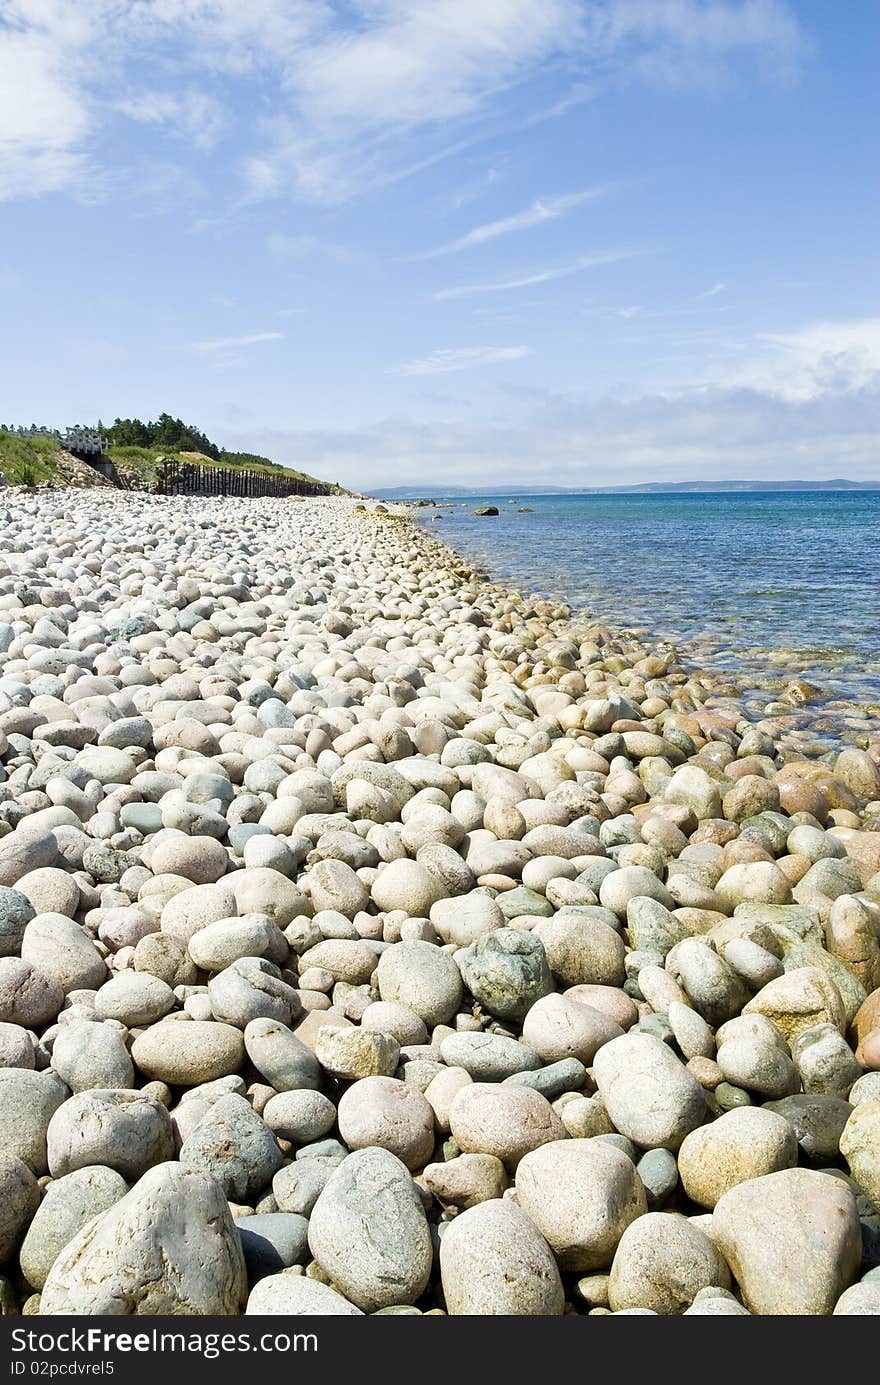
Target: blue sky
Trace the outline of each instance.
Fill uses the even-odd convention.
[[[866,0],[389,0],[0,0],[0,420],[59,423],[171,411],[231,447],[251,448],[352,486],[539,481],[570,485],[713,477],[879,477],[880,311],[877,301],[877,70],[880,6]]]

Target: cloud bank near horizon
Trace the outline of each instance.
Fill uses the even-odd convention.
[[[734,367],[727,382],[702,382],[661,393],[598,399],[530,390],[531,405],[523,411],[511,399],[510,416],[489,422],[456,415],[430,427],[404,415],[383,418],[359,429],[245,430],[228,445],[266,451],[285,463],[309,468],[358,490],[408,484],[442,491],[443,485],[550,484],[567,486],[633,484],[654,480],[847,478],[878,481],[877,426],[880,408],[880,322],[879,318],[849,323],[824,323],[758,343],[755,357]]]

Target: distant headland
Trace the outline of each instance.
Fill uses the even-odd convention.
[[[645,483],[630,485],[564,487],[544,484],[490,485],[483,486],[439,485],[432,492],[445,498],[459,496],[463,498],[489,496],[690,493],[702,493],[872,491],[880,491],[880,479],[873,481],[858,481],[842,478],[820,480],[716,480]],[[424,486],[401,486],[371,490],[370,494],[383,499],[415,499],[427,494]]]

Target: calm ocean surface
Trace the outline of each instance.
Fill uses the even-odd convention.
[[[480,561],[494,577],[545,595],[560,598],[606,622],[676,642],[682,654],[704,667],[729,671],[745,689],[768,693],[799,676],[820,685],[831,699],[871,705],[880,702],[880,493],[821,493],[552,496],[455,500],[452,508],[415,510],[427,527],[467,558]],[[472,510],[481,503],[498,505],[499,518],[473,517]],[[533,513],[518,513],[518,506],[531,506]]]

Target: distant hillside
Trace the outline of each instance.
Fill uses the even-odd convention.
[[[369,494],[382,499],[416,499],[428,496],[445,498],[457,496],[463,497],[619,494],[695,493],[794,492],[853,491],[880,491],[880,480],[865,482],[836,478],[827,480],[783,480],[763,481],[741,480],[667,482],[645,483],[627,486],[569,487],[536,484],[488,485],[483,487],[452,485],[438,485],[434,488],[404,486],[372,490]]]

